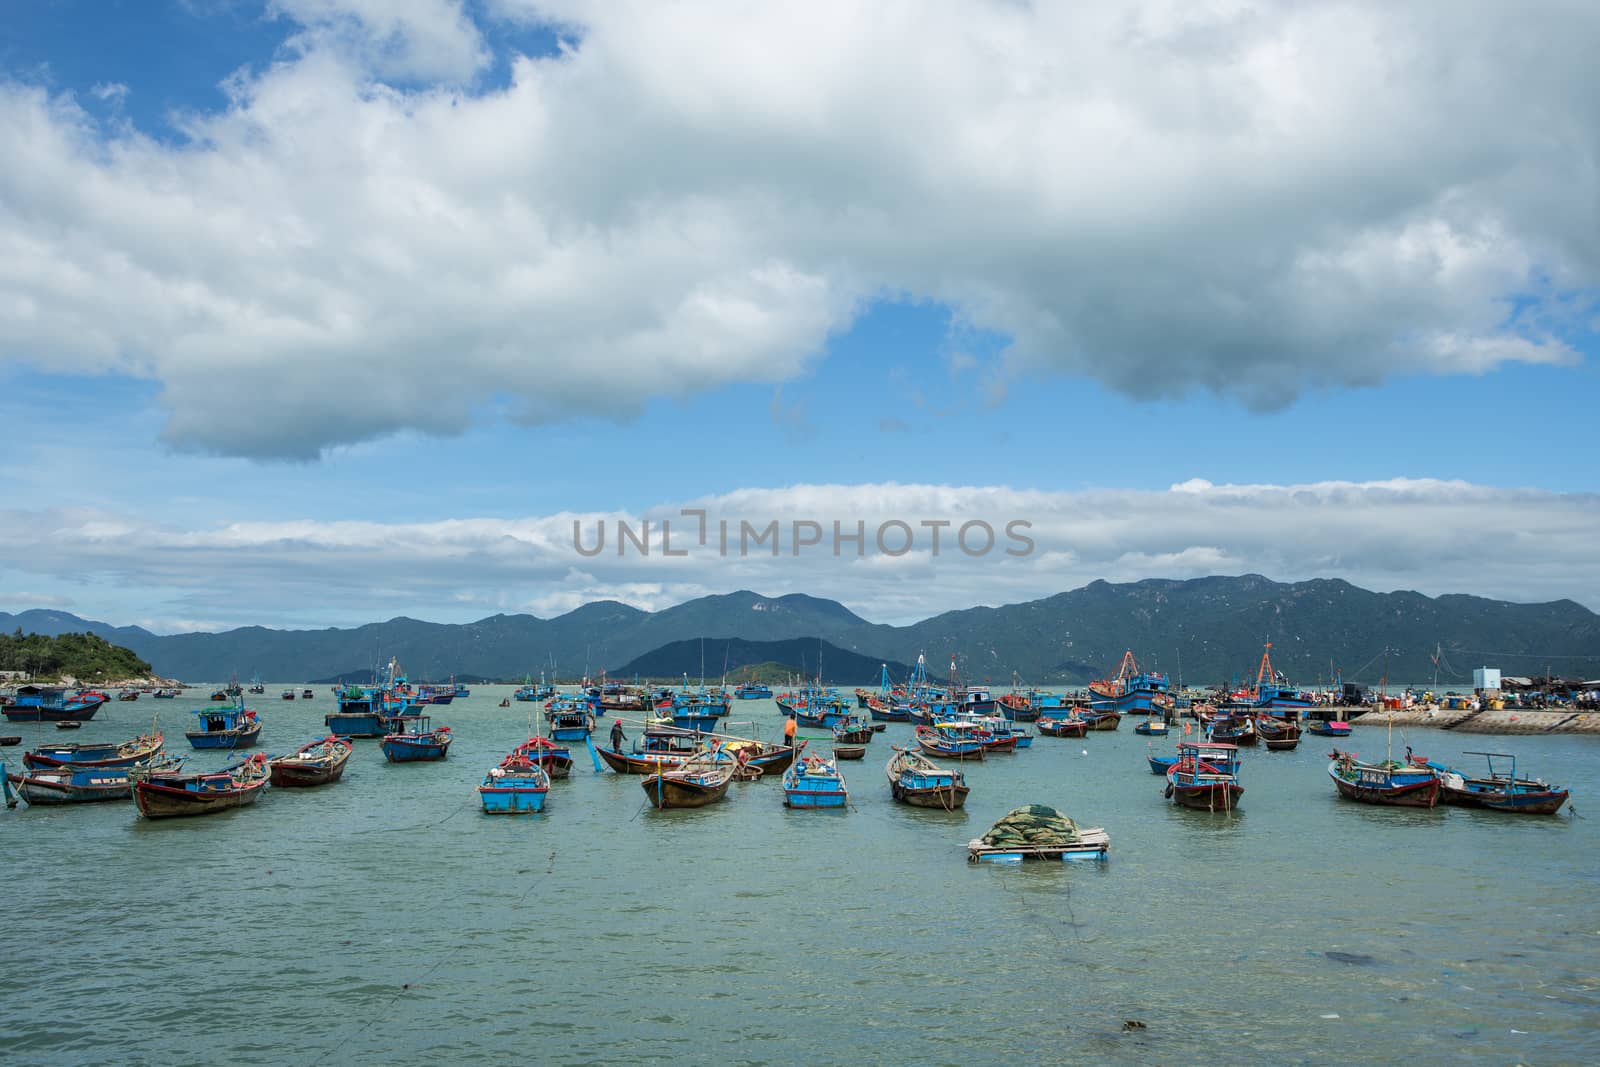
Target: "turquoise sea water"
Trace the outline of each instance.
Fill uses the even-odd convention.
[[[0,812],[6,923],[0,946],[0,1058],[9,1063],[663,1063],[689,1060],[749,1064],[836,1063],[1228,1062],[1600,1063],[1600,742],[1582,737],[1488,738],[1421,730],[1394,733],[1394,745],[1466,766],[1463,749],[1516,751],[1522,769],[1571,786],[1580,815],[1539,819],[1465,811],[1380,809],[1339,801],[1325,772],[1328,739],[1308,738],[1295,753],[1245,752],[1243,808],[1232,816],[1180,811],[1165,800],[1132,727],[1079,740],[1036,739],[1032,749],[965,767],[972,793],[965,812],[921,811],[892,803],[882,767],[910,727],[892,723],[860,763],[844,764],[854,804],[846,813],[786,811],[775,782],[735,784],[726,803],[693,812],[649,810],[637,778],[594,773],[580,749],[573,779],[555,784],[542,816],[484,817],[473,792],[485,769],[527,734],[528,705],[496,706],[510,687],[476,687],[472,698],[434,711],[458,738],[447,762],[389,766],[374,742],[360,742],[343,781],[324,790],[271,792],[256,806],[212,818],[143,822],[128,803]],[[1107,865],[969,866],[963,847],[1012,806],[1045,802],[1112,834]],[[194,699],[110,705],[76,735],[15,723],[25,743],[131,737],[158,711],[176,752]],[[333,699],[322,686],[313,702],[256,698],[268,751],[283,752],[319,734]],[[738,701],[732,718],[779,730],[774,704]],[[1384,732],[1359,728],[1351,748],[1381,756]],[[220,754],[196,754],[191,767],[219,765]],[[22,747],[0,751],[16,770]]]

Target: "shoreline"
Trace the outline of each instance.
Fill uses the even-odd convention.
[[[1373,710],[1347,720],[1354,726],[1422,726],[1453,730],[1465,734],[1511,735],[1574,734],[1600,735],[1600,712],[1564,710],[1494,709],[1480,711],[1448,710],[1429,706],[1400,710]]]

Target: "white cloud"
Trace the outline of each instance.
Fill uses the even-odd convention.
[[[804,592],[835,598],[873,621],[905,622],[951,608],[1031,600],[1103,577],[1115,581],[1257,571],[1280,581],[1339,576],[1368,588],[1471,593],[1527,602],[1569,597],[1600,608],[1600,563],[1592,549],[1600,496],[1486,487],[1458,482],[1398,479],[1383,482],[1213,486],[1193,481],[1167,490],[1030,491],[998,487],[879,484],[755,488],[653,509],[646,515],[572,514],[418,523],[283,521],[184,529],[93,511],[0,511],[0,554],[28,586],[70,588],[101,617],[117,613],[96,603],[133,601],[142,615],[157,602],[174,618],[303,625],[350,624],[400,614],[459,623],[501,611],[553,615],[593,600],[612,598],[650,610],[712,592],[751,587],[765,593]],[[879,554],[873,543],[877,527],[898,518],[916,533],[916,550],[897,559]],[[959,526],[979,518],[997,531],[994,552],[970,559],[955,544]],[[653,523],[652,554],[616,554],[618,520],[636,529],[647,518]],[[754,542],[740,555],[740,522],[759,530],[775,519],[783,532],[779,556]],[[1036,548],[1024,558],[1006,557],[1005,523],[1023,518]],[[572,522],[580,520],[586,547],[601,519],[608,523],[605,553],[582,557],[572,547]],[[819,522],[823,544],[793,556],[789,537],[796,520]],[[850,534],[858,520],[867,528],[864,559],[849,542],[832,555],[832,522]],[[682,506],[708,510],[708,546],[698,546],[696,522],[680,515]],[[662,558],[661,520],[673,522],[673,548],[688,556]],[[948,520],[937,559],[924,521]],[[729,555],[719,555],[718,519],[729,521]],[[895,550],[904,536],[889,530],[885,544]],[[976,527],[968,547],[983,543]]]
[[[191,145],[159,144],[28,85],[0,85],[0,354],[58,371],[142,374],[163,383],[170,441],[233,454],[297,457],[404,429],[451,434],[506,397],[513,417],[535,423],[598,410],[625,419],[651,397],[795,378],[867,303],[886,294],[947,302],[963,323],[1014,339],[980,387],[996,401],[1016,375],[1078,373],[1144,398],[1208,390],[1271,407],[1308,388],[1363,386],[1397,373],[1481,373],[1507,362],[1573,362],[1572,338],[1592,331],[1600,253],[1600,103],[1590,54],[1600,23],[1594,4],[1549,5],[1537,20],[1498,4],[1015,5],[1002,3],[753,5],[500,3],[490,10],[570,27],[562,55],[517,61],[503,90],[464,90],[489,58],[483,36],[458,3],[435,0],[276,0],[272,9],[299,26],[282,61],[233,79],[228,110],[185,119]]]
[[[304,53],[329,49],[358,59],[379,76],[404,80],[467,82],[491,59],[480,32],[458,0],[268,0],[268,14],[289,18],[304,27],[289,40],[290,48]]]

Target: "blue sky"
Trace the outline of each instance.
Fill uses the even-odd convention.
[[[1400,171],[1412,133],[1401,118],[1318,145],[1299,137],[1241,147],[1241,132],[1268,124],[1230,111],[1227,68],[1209,76],[1218,112],[1170,119],[1182,93],[1099,71],[1139,133],[1116,144],[1195,174],[1168,187],[1159,163],[1100,180],[1091,142],[1051,181],[1036,176],[1060,160],[1022,140],[897,173],[924,140],[879,157],[868,132],[814,125],[807,108],[896,113],[895,138],[916,127],[917,72],[854,101],[813,74],[791,82],[736,60],[761,35],[792,45],[797,72],[816,54],[836,64],[838,36],[788,24],[736,26],[703,71],[670,63],[708,32],[688,11],[664,30],[653,10],[421,0],[404,11],[356,1],[94,3],[58,0],[13,9],[0,24],[0,85],[37,124],[14,129],[22,173],[0,230],[41,259],[0,284],[18,310],[0,355],[0,419],[15,428],[0,485],[22,530],[33,513],[85,510],[180,539],[240,523],[420,524],[669,508],[682,501],[800,485],[995,487],[1052,494],[1160,493],[1187,481],[1272,487],[1410,480],[1466,483],[1472,492],[1535,489],[1538,508],[1593,508],[1597,263],[1580,220],[1547,218],[1581,167],[1582,150],[1485,160],[1466,128],[1428,147],[1438,175]],[[200,612],[191,589],[144,574],[143,541],[111,554],[0,567],[0,609],[52,603],[160,628],[247,621],[253,609]],[[592,592],[655,606],[680,595],[762,581],[849,596],[857,581],[837,574],[572,575],[553,563],[500,595],[490,569],[460,602],[421,591],[368,596],[382,573],[360,575],[360,610],[459,619],[490,603],[540,610]],[[1327,569],[1333,547],[1261,560],[1207,532],[1196,544],[1137,545],[1103,567],[1072,549],[1073,564],[1003,585],[1044,595],[1088,577],[1202,573],[1212,560],[1292,578]],[[1550,548],[1439,544],[1460,571],[1383,570],[1382,559],[1412,557],[1415,525],[1350,568],[1372,582],[1445,591],[1462,575],[1501,573],[1466,591],[1556,593]],[[924,119],[955,141],[1041,121],[1096,134],[1070,77],[1044,116],[988,84],[994,56],[973,58],[969,93],[989,110],[963,126],[955,96]],[[1289,76],[1310,84],[1310,113],[1342,107],[1315,68],[1352,79],[1348,95],[1396,93],[1424,119],[1448,103],[1424,72],[1367,85],[1321,30],[1317,55]],[[246,553],[211,577],[272,621],[311,622],[327,614],[273,602],[273,569],[299,565],[281,543],[268,562]],[[1362,148],[1370,136],[1370,170],[1341,177],[1350,202],[1329,204],[1315,161]],[[1595,88],[1581,63],[1567,81],[1551,59],[1545,104],[1586,115]],[[990,599],[977,576],[895,609],[901,617]],[[1018,31],[1007,14],[992,25],[918,27],[927,46]],[[1284,22],[1260,41],[1235,26],[1242,56],[1317,29]],[[1437,32],[1492,40],[1496,27],[1449,16]],[[411,214],[357,229],[350,213],[389,210],[397,195]],[[1570,594],[1595,605],[1600,589],[1577,573]],[[82,142],[45,143],[44,129],[86,131]],[[1066,48],[1099,30],[1074,24]],[[1256,149],[1272,167],[1239,170]]]

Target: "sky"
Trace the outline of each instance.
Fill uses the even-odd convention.
[[[515,0],[40,0],[0,15],[0,401],[0,611],[47,607],[164,632],[227,627],[348,625],[400,615],[459,623],[505,610],[549,615],[604,597],[650,609],[733,588],[829,595],[873,621],[906,622],[952,608],[1029,600],[1093,581],[1240,573],[1600,606],[1594,435],[1600,326],[1600,11],[1591,4],[1381,3],[676,5]],[[783,532],[779,547],[662,556],[661,521],[685,530],[684,508]],[[934,523],[983,522],[1002,533],[993,552],[932,551]],[[865,550],[791,544],[808,522],[868,530]],[[616,524],[650,520],[652,553],[615,551]],[[904,555],[872,535],[897,520],[916,535]],[[605,519],[614,542],[596,556],[573,546]],[[1032,548],[1006,556],[1005,523],[1017,521]]]

